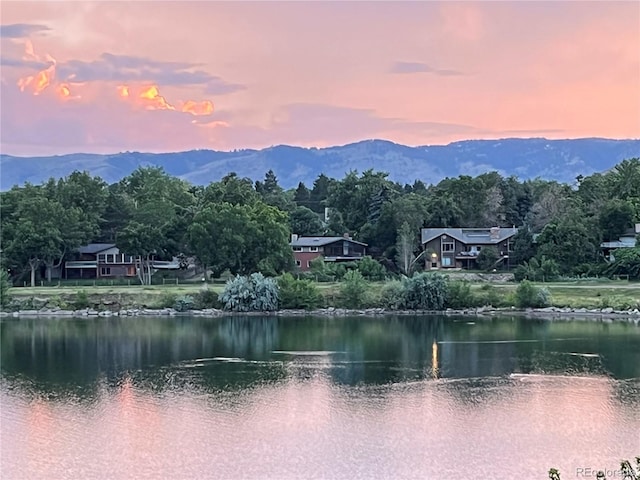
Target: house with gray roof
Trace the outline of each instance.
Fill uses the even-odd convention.
[[[80,247],[70,255],[70,260],[64,262],[64,278],[71,279],[88,279],[107,278],[136,277],[140,261],[139,257],[122,253],[114,243],[92,243]],[[154,270],[178,270],[180,266],[179,259],[174,257],[171,261],[152,260],[152,266]]]
[[[508,266],[512,239],[517,233],[517,228],[490,227],[492,228],[422,228],[421,233],[421,243],[425,257],[425,269],[444,269],[448,268],[469,269],[477,268],[476,259],[483,248],[496,248],[499,258],[494,267]]]
[[[640,223],[634,225],[634,228],[629,229],[616,240],[603,242],[601,243],[600,247],[603,252],[605,259],[610,262],[615,261],[615,251],[624,248],[632,248],[636,246],[637,242],[637,238],[640,234]]]
[[[367,244],[353,240],[347,233],[343,237],[333,236],[313,236],[306,237],[293,234],[290,242],[295,260],[296,266],[302,271],[307,271],[310,267],[310,262],[316,258],[321,257],[327,262],[334,262],[357,261],[366,255],[366,250]]]

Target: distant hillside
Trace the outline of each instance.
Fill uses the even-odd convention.
[[[369,169],[389,172],[391,179],[404,183],[412,183],[416,178],[428,183],[435,183],[448,176],[473,175],[495,170],[504,175],[515,175],[522,179],[539,177],[572,183],[576,176],[608,170],[623,159],[640,156],[640,140],[615,140],[592,138],[565,140],[548,140],[543,138],[515,139],[459,141],[443,146],[408,147],[381,140],[369,140],[342,146],[323,148],[303,148],[283,145],[259,150],[246,150],[227,152],[204,150],[157,154],[130,152],[111,155],[79,154],[45,157],[17,157],[0,154],[0,187],[3,191],[23,182],[39,183],[49,178],[65,176],[75,170],[86,170],[105,179],[109,183],[116,182],[140,166],[161,166],[169,173],[200,185],[215,181],[232,171],[255,180],[261,179],[269,169],[273,169],[284,188],[295,187],[301,180],[309,186],[320,173],[340,179],[350,170],[363,171]]]

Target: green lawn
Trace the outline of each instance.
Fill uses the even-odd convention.
[[[139,286],[88,286],[24,287],[11,288],[11,295],[17,299],[33,297],[43,299],[58,297],[69,300],[74,298],[78,292],[83,291],[98,302],[102,299],[114,299],[123,304],[133,304],[156,305],[165,296],[193,295],[204,288],[204,284],[195,284]],[[624,281],[573,281],[569,282],[535,283],[536,286],[546,288],[551,292],[553,306],[568,307],[601,308],[611,307],[619,309],[628,308],[636,308],[640,303],[640,283],[631,283]],[[471,284],[473,290],[478,293],[489,284],[491,289],[505,295],[513,294],[518,286],[514,283],[492,284],[477,282]],[[335,305],[339,296],[340,284],[336,282],[316,284],[330,305]],[[371,282],[370,291],[373,298],[379,298],[383,282]],[[224,285],[220,283],[206,285],[207,287],[219,294],[223,291]]]

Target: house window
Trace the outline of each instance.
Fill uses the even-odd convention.
[[[113,254],[107,254],[106,257],[106,263],[115,263],[115,255]]]
[[[295,260],[296,266],[300,267],[301,266],[301,262],[300,260],[296,260],[296,262]]]
[[[110,267],[101,267],[101,276],[107,276],[111,275],[111,271]]]
[[[302,247],[293,247],[293,251],[296,252],[301,252],[303,251]]]
[[[437,268],[437,264],[438,266],[437,262],[432,262],[431,265],[432,268]]]
[[[443,267],[448,267],[452,266],[452,259],[449,257],[443,257],[442,259],[442,263]]]
[[[312,252],[318,252],[318,247],[310,247],[309,251]]]
[[[307,261],[307,268],[311,268],[311,261]]]
[[[442,246],[442,251],[445,252],[453,252],[455,248],[455,243],[452,241],[443,241]]]
[[[105,263],[106,261],[106,255],[104,254],[98,254],[98,261],[101,263]]]

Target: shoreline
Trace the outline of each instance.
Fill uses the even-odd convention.
[[[0,312],[0,319],[11,318],[59,318],[82,317],[95,318],[151,316],[159,317],[186,316],[211,317],[242,316],[312,317],[381,316],[431,316],[436,315],[482,317],[489,318],[502,315],[515,315],[529,318],[554,320],[558,319],[604,321],[626,321],[640,326],[640,310],[615,310],[611,308],[596,309],[559,307],[555,307],[520,309],[513,307],[502,308],[484,307],[454,310],[450,309],[440,311],[424,310],[391,310],[382,308],[350,309],[328,307],[328,308],[308,310],[282,310],[262,312],[253,311],[247,312],[233,312],[217,309],[192,310],[180,312],[172,308],[153,309],[145,308],[134,308],[115,311],[106,310],[100,311],[92,309],[71,310],[55,309],[23,310],[12,312]]]

